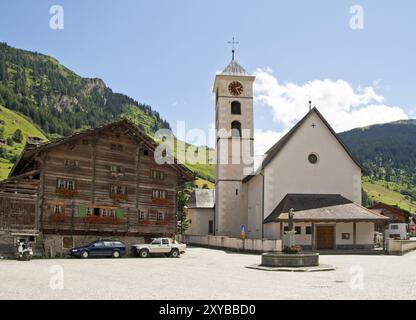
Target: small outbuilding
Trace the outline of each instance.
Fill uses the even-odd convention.
[[[205,235],[214,234],[214,218],[215,196],[215,190],[211,189],[196,189],[191,193],[189,201],[187,207],[187,213],[189,225],[188,229],[186,230],[186,234],[193,235]]]

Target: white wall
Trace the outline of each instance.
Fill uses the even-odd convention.
[[[336,226],[336,244],[339,245],[353,245],[354,241],[353,234],[353,224],[352,222],[350,223],[337,223]],[[342,233],[349,233],[350,235],[350,239],[342,239]]]
[[[352,160],[347,153],[316,114],[312,112],[308,118],[286,144],[280,152],[264,169],[265,181],[265,205],[264,218],[266,218],[287,193],[318,193],[339,194],[361,205],[361,170]],[[309,153],[316,153],[320,159],[315,165],[309,163],[308,158]],[[315,123],[315,129],[311,125]]]
[[[264,252],[271,251],[282,251],[282,242],[279,240],[251,239],[247,239],[243,240],[238,238],[234,238],[223,236],[210,236],[212,235],[205,236],[183,235],[184,236],[178,235],[177,237],[179,241],[184,242],[188,244],[193,244],[221,248]]]
[[[214,209],[203,209],[199,208],[197,209],[187,209],[188,220],[192,220],[188,228],[184,233],[191,235],[209,235],[209,221],[212,220],[214,224]]]
[[[263,217],[262,202],[263,198],[262,193],[262,187],[263,180],[262,175],[257,175],[248,182],[244,184],[246,190],[247,198],[248,206],[247,204],[248,216],[248,220],[247,231],[248,229],[247,238],[262,238],[262,229]]]
[[[356,224],[356,244],[373,244],[374,242],[374,234],[375,230],[374,229],[374,223],[365,222],[361,222]]]

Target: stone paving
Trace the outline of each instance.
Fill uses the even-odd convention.
[[[187,253],[178,259],[162,258],[91,259],[85,260],[76,259],[34,260],[27,262],[0,260],[0,299],[416,299],[416,253],[411,253],[404,256],[326,255],[320,257],[320,263],[336,266],[336,271],[320,272],[271,272],[246,268],[246,266],[260,263],[260,255],[243,254],[200,248],[189,248]]]

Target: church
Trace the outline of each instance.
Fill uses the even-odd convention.
[[[216,153],[217,157],[215,193],[212,197],[203,190],[196,190],[192,197],[189,213],[190,226],[186,233],[192,235],[213,235],[239,238],[244,233],[245,238],[258,239],[273,239],[282,240],[283,246],[288,245],[288,238],[285,232],[288,228],[288,210],[293,208],[296,233],[295,242],[306,250],[351,249],[369,249],[374,247],[375,226],[383,226],[388,219],[374,211],[361,206],[361,179],[363,168],[341,140],[317,108],[311,108],[295,126],[266,152],[259,167],[254,169],[254,141],[253,84],[256,78],[251,75],[236,61],[233,50],[232,60],[222,73],[216,75],[213,90],[215,98]]]

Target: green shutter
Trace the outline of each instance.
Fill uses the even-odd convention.
[[[116,217],[117,219],[121,219],[124,218],[124,209],[120,208],[116,209]]]
[[[81,217],[86,217],[87,215],[87,209],[86,207],[82,205],[78,205],[78,216]]]

